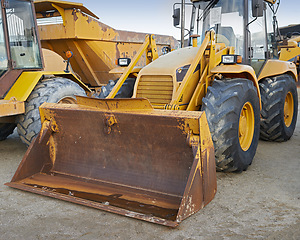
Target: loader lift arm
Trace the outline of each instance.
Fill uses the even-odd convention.
[[[108,98],[114,98],[121,88],[125,81],[128,77],[140,59],[145,52],[146,54],[146,65],[158,58],[157,46],[156,45],[155,36],[153,35],[147,35],[146,34],[145,41],[142,45],[133,59],[129,65],[124,71],[122,75],[110,93],[107,97]]]

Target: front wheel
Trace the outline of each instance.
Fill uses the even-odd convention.
[[[297,120],[298,106],[298,97],[296,84],[294,79],[289,75],[285,74],[276,77],[263,79],[259,84],[261,93],[262,105],[262,109],[261,114],[262,118],[261,123],[261,131],[260,136],[261,140],[282,142],[290,139],[294,132]]]
[[[208,87],[207,95],[203,99],[202,111],[205,111],[210,129],[215,150],[215,155],[217,170],[219,171],[232,172],[240,172],[246,170],[252,162],[257,148],[259,137],[260,111],[259,100],[256,89],[251,81],[246,79],[231,79],[227,80],[215,80],[212,86]]]
[[[25,113],[21,115],[17,118],[17,127],[18,133],[23,143],[24,143],[28,146],[38,134],[41,128],[41,124],[39,112],[39,106],[45,102],[52,103],[64,103],[71,104],[76,103],[76,99],[75,95],[82,96],[86,96],[85,91],[76,83],[68,79],[62,78],[49,78],[51,79],[46,79],[39,82],[28,98],[25,104]]]

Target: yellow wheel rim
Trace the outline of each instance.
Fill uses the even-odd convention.
[[[255,120],[253,107],[252,106],[250,102],[246,102],[248,103],[245,103],[242,109],[240,114],[239,125],[239,139],[240,145],[243,150],[243,151],[247,151],[250,147],[253,139],[254,131]]]
[[[293,96],[291,92],[288,92],[288,93],[285,99],[284,110],[284,120],[286,127],[289,127],[292,123],[294,111],[294,103]]]

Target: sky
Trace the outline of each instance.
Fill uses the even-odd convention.
[[[82,3],[86,7],[97,15],[100,19],[100,21],[116,29],[158,34],[171,35],[178,39],[180,38],[180,30],[173,27],[173,21],[172,17],[173,13],[173,4],[182,2],[179,0],[153,0],[149,1],[133,0],[128,1],[120,0],[109,1],[107,0],[72,0],[70,1]],[[279,26],[286,26],[290,24],[300,24],[300,16],[299,12],[300,6],[300,0],[281,0],[280,8],[277,15],[279,24]]]

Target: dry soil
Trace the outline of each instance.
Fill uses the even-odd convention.
[[[213,240],[218,239],[279,239],[300,239],[300,116],[295,133],[290,141],[283,143],[277,143],[260,141],[254,161],[247,171],[240,174],[233,174],[217,173],[218,191],[213,201],[202,210],[182,222],[177,229],[173,229],[82,206],[10,188],[2,184],[10,181],[20,162],[27,148],[21,142],[16,133],[10,136],[7,140],[0,142],[0,240],[21,239],[27,240],[44,239],[83,239],[87,240],[102,239],[172,239],[176,240],[209,239]]]

